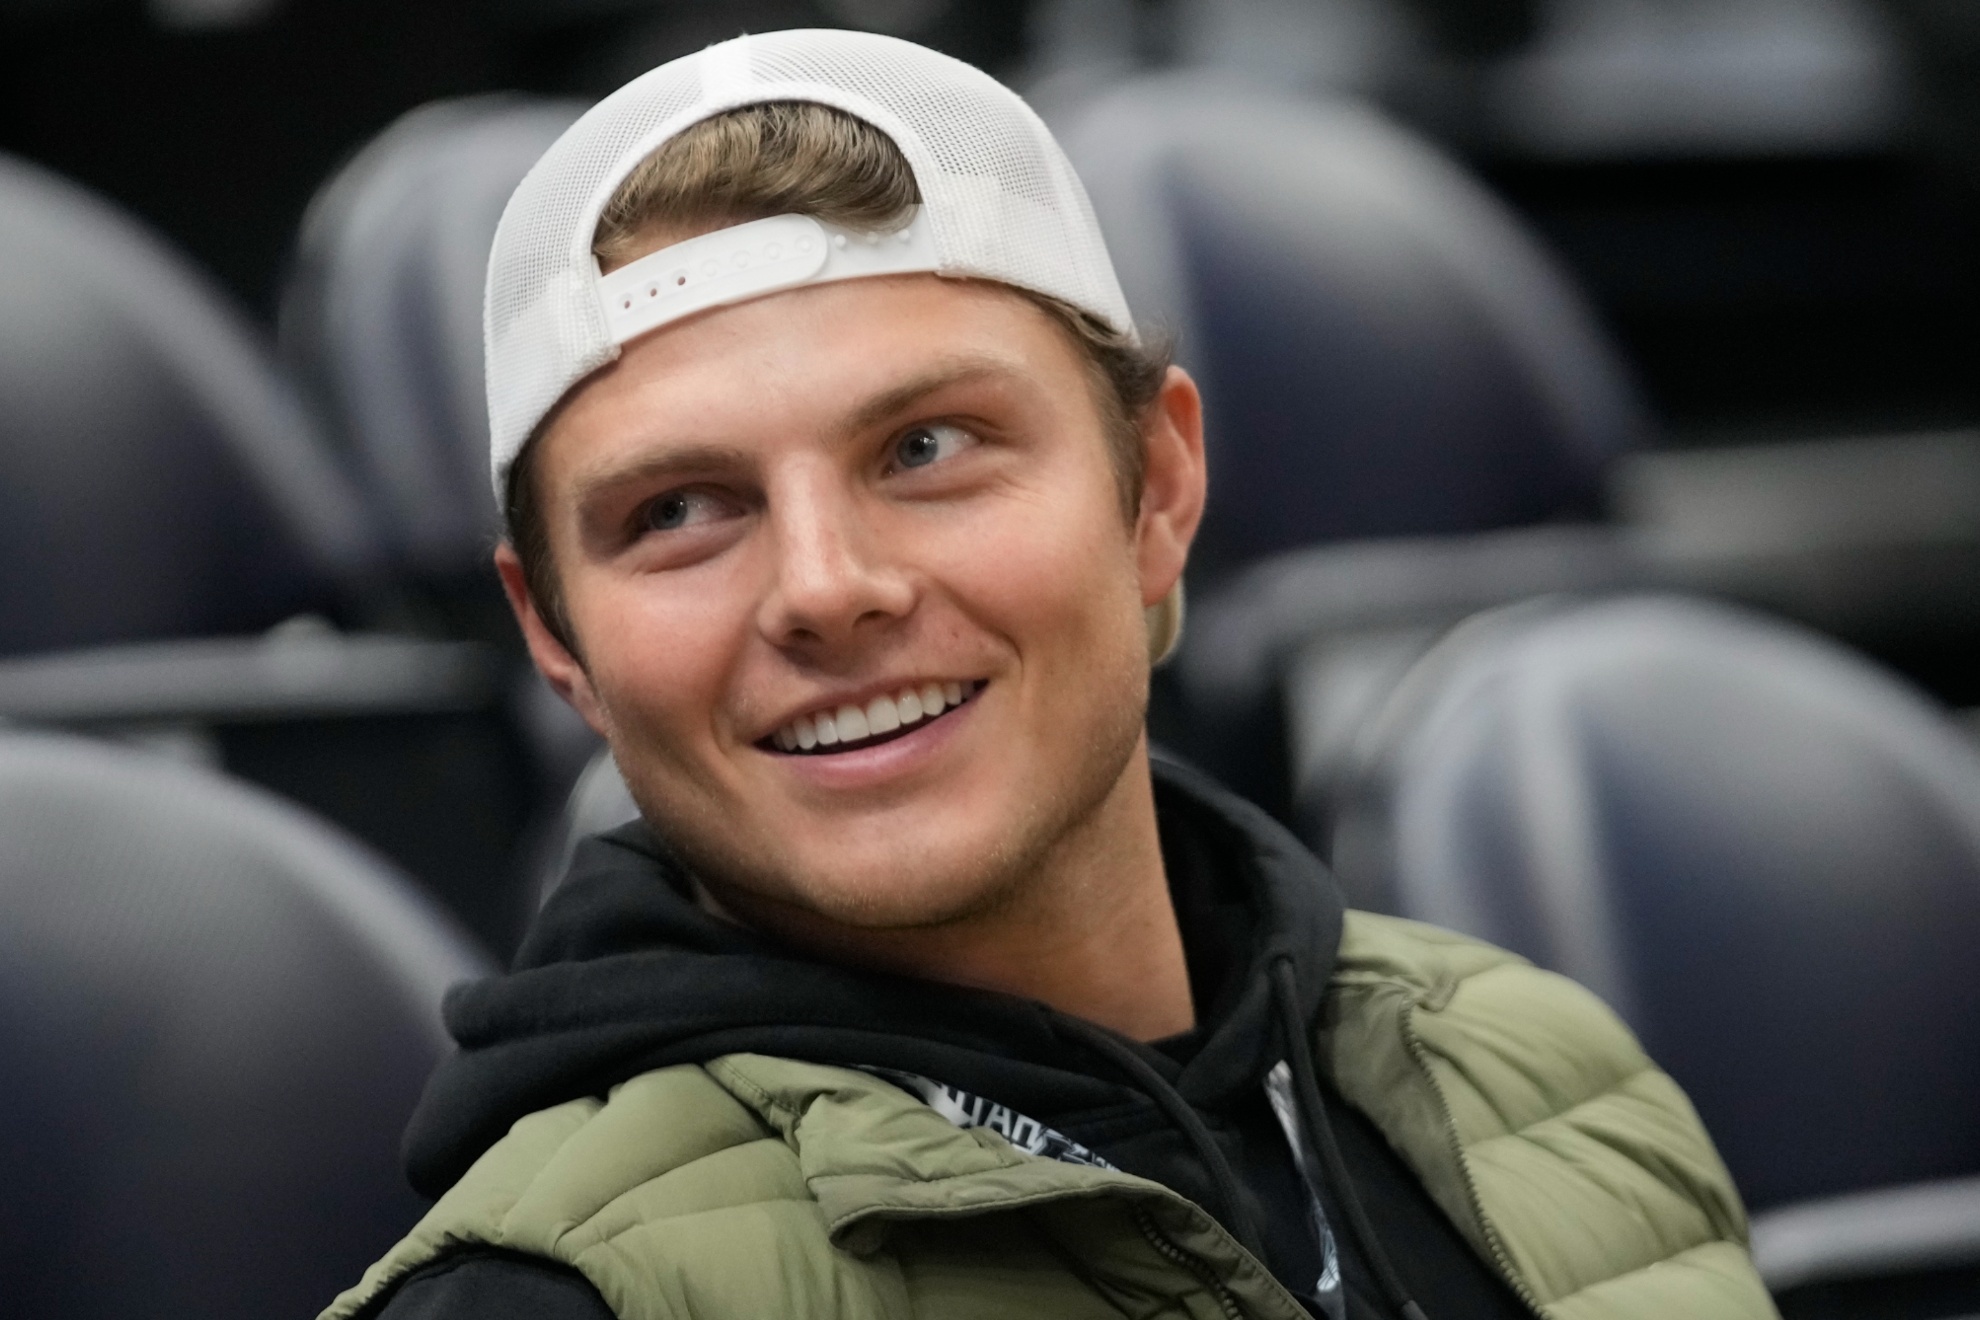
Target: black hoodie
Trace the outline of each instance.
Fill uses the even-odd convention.
[[[446,1002],[447,1025],[462,1048],[432,1078],[405,1139],[414,1186],[437,1196],[525,1114],[609,1087],[646,1070],[740,1051],[917,1074],[988,1099],[1049,1126],[1125,1170],[1163,1183],[1203,1205],[1254,1246],[1295,1295],[1310,1295],[1323,1258],[1306,1210],[1310,1200],[1262,1082],[1287,1051],[1284,1018],[1296,1013],[1303,1030],[1314,1020],[1339,941],[1343,907],[1326,870],[1276,822],[1191,771],[1157,761],[1154,782],[1163,853],[1182,929],[1199,1026],[1185,1036],[1143,1045],[1073,1020],[1035,1001],[822,964],[707,914],[692,902],[680,863],[641,825],[589,840],[521,947],[512,974],[456,988]],[[1366,1214],[1359,1227],[1330,1179],[1321,1194],[1339,1249],[1350,1318],[1402,1315],[1398,1282],[1433,1320],[1528,1315],[1514,1295],[1470,1249],[1371,1125],[1323,1086],[1341,1166]],[[478,1252],[429,1267],[400,1288],[382,1313],[389,1320],[602,1318],[610,1313],[582,1277],[551,1263]],[[1382,1288],[1367,1237],[1401,1277]]]

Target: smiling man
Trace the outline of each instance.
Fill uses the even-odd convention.
[[[1144,726],[1150,668],[1180,626],[1180,580],[1205,493],[1202,423],[1194,384],[1138,340],[1080,186],[1045,129],[1017,98],[977,71],[899,41],[842,33],[782,33],[725,43],[641,77],[578,121],[516,192],[490,258],[489,381],[495,478],[511,532],[497,562],[539,669],[608,741],[644,821],[586,844],[505,977],[456,992],[447,1012],[462,1051],[436,1075],[407,1139],[414,1181],[440,1201],[326,1318],[943,1316],[1730,1317],[1773,1313],[1745,1253],[1739,1200],[1684,1098],[1586,993],[1490,948],[1412,924],[1344,912],[1324,870],[1272,821],[1187,770],[1151,761]]]
[[[701,881],[704,904],[751,927],[850,962],[1035,995],[1153,1039],[1188,1029],[1187,987],[1159,974],[1182,955],[1162,875],[1141,724],[1148,680],[1146,607],[1174,591],[1204,492],[1195,390],[1181,373],[1157,382],[1154,400],[1112,400],[1066,327],[1077,316],[988,283],[902,275],[815,284],[701,316],[640,339],[567,401],[529,458],[536,490],[569,494],[543,503],[542,592],[512,549],[501,556],[541,668],[607,738],[637,799]],[[1148,422],[1133,451],[1109,445],[1109,413],[1131,408]],[[795,134],[831,121],[815,109],[751,122]],[[671,247],[686,219],[653,223],[642,244]],[[553,590],[560,615],[555,631],[530,601]]]

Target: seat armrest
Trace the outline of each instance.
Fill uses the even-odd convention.
[[[1770,1290],[1777,1294],[1793,1288],[1851,1278],[1885,1276],[1980,1263],[1980,1177],[1911,1184],[1786,1205],[1753,1217],[1751,1234],[1752,1258]]]
[[[162,723],[212,723],[476,710],[497,699],[504,671],[495,650],[479,643],[440,641],[382,634],[278,633],[263,637],[198,639],[102,647],[0,660],[0,720],[74,728]]]

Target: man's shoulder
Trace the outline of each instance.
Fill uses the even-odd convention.
[[[1519,1130],[1619,1091],[1630,1090],[1661,1074],[1628,1027],[1597,996],[1571,980],[1480,940],[1415,921],[1361,912],[1349,912],[1324,1011],[1334,1065],[1354,1074],[1360,1065],[1423,1073],[1435,1078],[1465,1138]],[[1687,1121],[1696,1122],[1681,1094],[1672,1086],[1670,1104],[1682,1107]]]
[[[610,1198],[698,1162],[719,1158],[741,1147],[754,1147],[754,1158],[773,1161],[788,1153],[781,1143],[763,1143],[770,1130],[757,1110],[743,1103],[704,1066],[688,1064],[657,1069],[633,1076],[600,1096],[581,1097],[518,1119],[504,1138],[488,1150],[434,1208],[446,1207],[454,1223],[466,1223],[498,1236],[493,1244],[537,1251],[536,1243],[505,1240],[527,1237],[540,1220],[545,1231],[568,1235],[576,1208],[589,1206],[595,1218]],[[660,1211],[672,1202],[663,1197],[657,1204]]]
[[[680,1065],[641,1073],[603,1095],[576,1099],[527,1115],[479,1159],[401,1242],[323,1313],[322,1320],[374,1316],[389,1297],[465,1252],[474,1282],[487,1273],[476,1261],[492,1253],[560,1265],[581,1275],[607,1297],[614,1263],[635,1240],[659,1234],[717,1260],[732,1248],[740,1223],[709,1224],[710,1211],[805,1197],[793,1153],[760,1114],[700,1065]],[[458,1278],[440,1293],[459,1292]]]
[[[1571,980],[1485,942],[1420,922],[1361,912],[1349,912],[1323,1012],[1327,1028],[1361,1055],[1374,1051],[1378,1038],[1396,1053],[1391,1066],[1429,1067],[1440,1058],[1470,1069],[1489,1057],[1510,1071],[1465,1079],[1467,1085],[1491,1091],[1502,1102],[1520,1081],[1544,1083],[1507,1117],[1516,1124],[1566,1109],[1656,1069],[1631,1031],[1601,999]]]
[[[1624,1023],[1586,988],[1483,942],[1416,922],[1351,912],[1322,1013],[1322,1062],[1345,1097],[1373,1120],[1480,1254],[1496,1262],[1523,1294],[1550,1313],[1600,1315],[1627,1297],[1645,1302],[1645,1313],[1767,1316],[1773,1311],[1745,1253],[1746,1220],[1730,1177],[1682,1090],[1656,1066]],[[1566,1249],[1566,1225],[1582,1238],[1608,1244],[1602,1252]]]
[[[899,1313],[890,1266],[847,1242],[878,1241],[889,1213],[939,1218],[954,1210],[1025,1204],[1033,1193],[1080,1194],[1101,1172],[1030,1159],[982,1133],[961,1129],[908,1092],[865,1072],[764,1055],[736,1054],[641,1073],[597,1096],[572,1100],[523,1117],[446,1192],[414,1229],[320,1320],[365,1320],[455,1253],[506,1252],[566,1266],[580,1274],[626,1320],[671,1313],[668,1299],[692,1292],[702,1313],[775,1316],[884,1315]],[[764,1270],[765,1259],[778,1259],[786,1268]]]
[[[1448,993],[1464,980],[1495,969],[1513,967],[1535,970],[1522,957],[1476,938],[1414,920],[1351,909],[1346,912],[1332,980],[1339,985],[1369,985],[1385,983],[1435,997]]]

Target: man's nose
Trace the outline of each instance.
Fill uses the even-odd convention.
[[[759,627],[767,638],[779,646],[820,646],[843,642],[912,611],[916,595],[909,575],[890,553],[884,536],[854,492],[832,474],[814,472],[795,477],[772,492],[768,513],[776,557],[775,576],[759,610]]]

